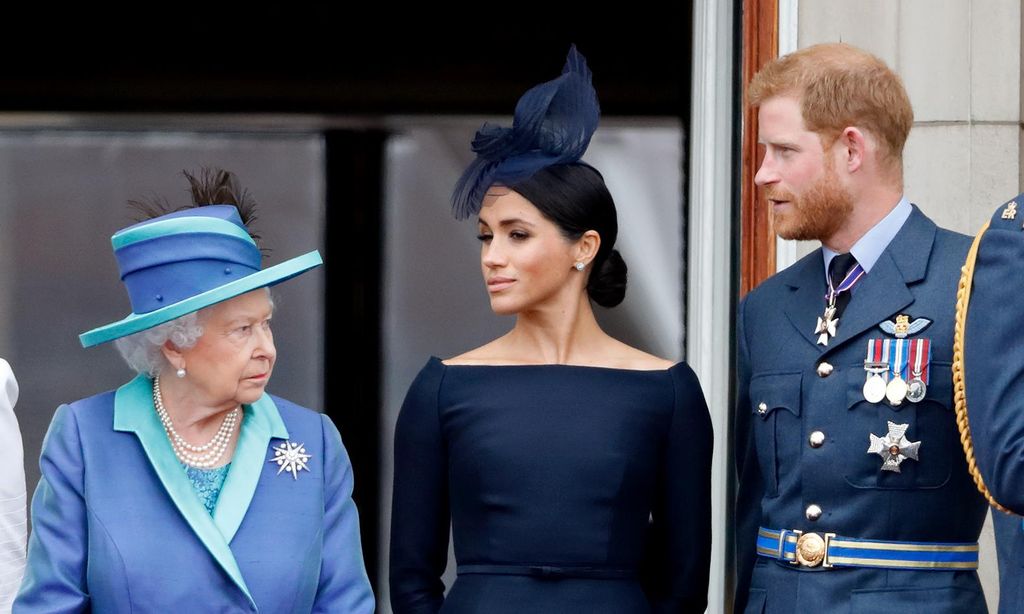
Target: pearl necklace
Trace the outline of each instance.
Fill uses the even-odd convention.
[[[226,414],[215,436],[205,444],[199,445],[190,444],[177,432],[168,413],[163,404],[159,381],[156,377],[153,381],[153,398],[154,406],[177,458],[182,462],[193,467],[202,468],[209,468],[214,467],[225,453],[233,437],[241,407],[235,408]]]

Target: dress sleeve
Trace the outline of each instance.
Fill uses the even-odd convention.
[[[704,612],[707,604],[711,543],[711,464],[713,449],[713,434],[709,412],[699,381],[689,366],[681,363],[671,369],[675,402],[652,518],[651,539],[645,577],[653,611],[659,613]]]
[[[450,519],[448,488],[447,455],[439,419],[438,396],[445,368],[439,360],[431,359],[411,385],[400,412],[396,427],[393,501],[390,546],[390,584],[391,606],[395,614],[437,613],[444,600],[444,584],[440,579],[447,565]]]
[[[363,560],[359,529],[358,511],[352,498],[354,483],[352,467],[338,430],[328,416],[322,415],[324,444],[324,519],[323,558],[317,593],[312,612],[319,613],[344,612],[354,614],[373,614],[375,603]]]
[[[9,608],[20,585],[25,566],[26,520],[26,491],[23,447],[18,423],[14,410],[18,395],[18,384],[7,362],[0,358],[0,456],[3,468],[0,472],[0,612]]]
[[[752,573],[756,557],[755,546],[758,527],[761,519],[761,502],[764,492],[763,478],[757,460],[749,400],[750,367],[749,350],[745,335],[744,314],[745,303],[741,303],[738,309],[737,328],[737,391],[734,424],[735,467],[738,487],[735,517],[735,547],[737,578],[734,607],[735,611],[742,612],[746,606]]]
[[[20,592],[14,603],[13,612],[20,614],[43,612],[88,612],[90,608],[87,580],[87,559],[88,535],[84,494],[84,467],[78,426],[71,408],[65,405],[58,408],[44,440],[40,462],[41,478],[33,498],[31,509],[33,527],[28,548],[28,563]]]

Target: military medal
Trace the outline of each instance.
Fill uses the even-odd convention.
[[[902,339],[887,339],[883,342],[891,348],[887,353],[891,358],[892,374],[886,387],[885,396],[891,405],[895,407],[901,405],[906,398],[908,391],[908,385],[901,375],[906,366],[906,352],[907,342]]]
[[[924,399],[927,391],[926,385],[919,376],[921,374],[914,374],[912,378],[907,383],[908,388],[906,397],[909,402],[917,403]]]
[[[866,363],[865,368],[869,373],[867,378],[863,387],[863,395],[866,400],[871,403],[879,403],[885,398],[886,390],[886,383],[882,375],[888,371],[888,363],[874,363],[870,364]]]
[[[866,379],[862,390],[865,400],[871,403],[881,402],[885,398],[886,380],[883,376],[889,372],[889,362],[883,352],[883,344],[881,339],[873,339],[868,341],[867,354],[864,363],[864,368],[866,372]]]
[[[829,339],[836,336],[839,319],[836,315],[836,299],[842,292],[847,291],[858,282],[865,272],[861,265],[857,264],[847,274],[838,287],[834,287],[831,278],[828,279],[828,291],[825,297],[826,301],[826,306],[822,315],[817,318],[814,334],[818,336],[817,345],[827,346]]]
[[[911,376],[908,382],[907,400],[914,403],[918,403],[925,398],[927,391],[927,373],[930,362],[930,343],[928,339],[917,339],[911,341],[909,363],[911,372]]]
[[[918,461],[918,453],[921,442],[911,442],[905,436],[910,424],[896,424],[892,422],[887,422],[889,431],[883,438],[869,432],[870,443],[867,453],[880,455],[884,461],[880,470],[900,473],[900,464],[907,459]]]
[[[823,315],[818,317],[815,329],[814,334],[818,335],[817,344],[827,346],[829,338],[836,336],[836,328],[840,319],[834,317],[836,310],[834,297],[826,307]]]
[[[886,386],[885,397],[893,407],[898,406],[902,404],[906,397],[908,392],[908,387],[907,382],[900,377],[898,373],[894,375]]]

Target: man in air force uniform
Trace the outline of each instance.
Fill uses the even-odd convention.
[[[763,283],[743,300],[738,313],[737,499],[737,612],[987,612],[977,574],[978,540],[987,506],[975,488],[962,455],[953,408],[951,371],[956,287],[970,238],[939,228],[903,195],[902,150],[914,117],[901,80],[878,58],[846,44],[812,46],[769,63],[750,83],[750,103],[758,108],[758,134],[766,154],[754,181],[764,188],[776,232],[785,239],[820,240],[824,246]]]

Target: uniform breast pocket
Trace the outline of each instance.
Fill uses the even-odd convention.
[[[801,384],[802,373],[796,372],[762,374],[751,378],[749,393],[758,461],[765,484],[765,492],[767,496],[773,497],[778,495],[779,478],[780,437],[780,422],[800,418]]]
[[[852,487],[874,489],[926,489],[943,487],[949,480],[954,459],[962,453],[952,406],[952,387],[950,363],[932,363],[925,398],[916,404],[905,399],[900,405],[892,406],[886,401],[871,403],[865,400],[862,392],[866,373],[861,369],[848,369],[848,409],[846,413],[846,427],[837,434],[844,449],[845,479]],[[883,438],[885,445],[878,445],[876,438]],[[886,460],[891,458],[895,461],[886,465]]]

